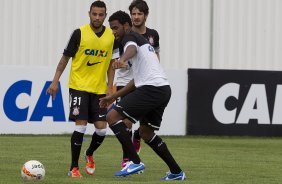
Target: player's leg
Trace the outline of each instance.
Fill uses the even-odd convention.
[[[78,163],[81,150],[83,139],[84,134],[86,130],[86,127],[88,119],[88,95],[86,92],[76,91],[78,90],[69,89],[70,97],[70,110],[69,119],[75,121],[75,129],[71,137],[71,155],[72,161],[70,169],[69,176],[74,177],[81,177],[81,175],[79,171],[79,168]]]
[[[94,174],[96,166],[95,165],[93,154],[100,146],[103,142],[106,135],[107,130],[107,126],[106,117],[107,109],[105,108],[100,108],[99,105],[99,99],[100,97],[105,95],[101,95],[91,94],[91,108],[90,106],[91,111],[89,115],[89,119],[90,123],[94,123],[95,129],[95,131],[92,136],[91,142],[88,148],[85,152],[86,167],[85,167],[87,174],[91,174],[90,175]]]
[[[107,122],[103,121],[98,121],[94,123],[95,127],[95,131],[92,136],[91,142],[88,148],[85,152],[84,154],[86,163],[85,169],[87,174],[92,175],[94,174],[96,167],[94,160],[94,156],[93,155],[96,150],[100,147],[103,142],[106,135],[107,129]]]
[[[115,176],[124,176],[132,174],[144,169],[145,167],[143,163],[141,161],[138,155],[135,150],[135,149],[131,140],[130,134],[126,130],[127,127],[123,121],[124,117],[118,112],[114,109],[107,114],[107,121],[111,129],[121,144],[123,148],[128,154],[130,160],[124,168],[120,171],[115,174]]]
[[[93,133],[91,142],[87,150],[86,151],[86,155],[93,155],[93,154],[103,142],[106,135],[107,129],[107,122],[105,121],[98,121],[94,123],[95,128],[95,132]]]
[[[134,131],[133,138],[133,142],[136,152],[139,154],[141,150],[141,138],[139,132],[139,127],[138,129]]]
[[[125,148],[123,146],[122,148],[123,152],[123,156],[121,164],[121,166],[123,169],[126,165],[128,161],[129,163],[129,156]],[[126,129],[128,132],[130,136],[131,139],[132,135],[132,123],[129,119],[125,118],[123,121],[125,124],[127,128]]]
[[[122,146],[123,155],[122,158],[121,166],[123,169],[126,165],[128,161],[129,163],[129,157],[127,152],[125,148]],[[125,124],[127,128],[126,129],[129,133],[131,138],[132,136],[132,122],[128,119],[126,117],[123,121]],[[108,110],[108,112],[112,110],[115,106],[115,104],[118,104],[121,100],[124,97],[120,97],[116,99],[115,103],[113,103],[111,107]],[[117,91],[121,90],[121,89],[125,87],[123,86],[117,86]]]
[[[163,113],[170,99],[171,91],[169,86],[159,87],[151,88],[150,90],[152,97],[155,101],[156,107],[151,110],[142,120],[140,123],[140,135],[142,138],[155,152],[167,165],[171,171],[164,177],[160,179],[164,180],[185,180],[185,173],[181,169],[170,152],[166,144],[159,136],[154,133],[155,130],[159,130],[161,124]]]
[[[182,175],[184,174],[172,155],[171,154],[165,142],[159,136],[154,133],[154,130],[149,127],[142,124],[140,127],[140,133],[142,138],[145,142],[145,143],[149,145],[160,158],[166,163],[170,170],[170,173],[175,175],[178,178],[182,180],[185,178],[185,174],[184,176]],[[184,177],[178,177],[181,176],[182,176]]]
[[[83,120],[77,120],[76,122],[75,129],[71,137],[71,156],[72,160],[70,170],[68,175],[71,177],[82,177],[82,175],[80,173],[78,163],[82,145],[83,139],[84,134],[86,130],[87,121]]]

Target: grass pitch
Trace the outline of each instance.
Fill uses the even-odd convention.
[[[146,167],[145,171],[142,175],[137,175],[121,178],[114,177],[114,173],[120,169],[120,165],[122,153],[120,144],[114,136],[108,136],[105,140],[103,145],[95,152],[96,171],[93,176],[88,176],[84,170],[84,159],[81,153],[80,164],[81,172],[84,178],[78,179],[74,179],[66,177],[70,162],[70,135],[64,135],[60,136],[56,135],[45,136],[19,135],[0,135],[0,184],[35,183],[22,180],[20,173],[21,166],[28,160],[38,160],[44,164],[46,171],[45,179],[39,183],[53,184],[64,183],[98,184],[109,183],[117,184],[156,183],[178,183],[201,184],[267,184],[275,184],[282,183],[282,138],[227,137],[162,137],[166,142],[170,150],[188,177],[186,181],[182,182],[170,181],[172,182],[158,180],[169,170],[159,157],[143,142],[140,155]],[[82,153],[90,143],[91,136],[86,136],[83,144]]]

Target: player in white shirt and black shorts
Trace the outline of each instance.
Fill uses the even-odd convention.
[[[155,52],[157,55],[159,60],[160,60],[159,51],[160,53],[159,35],[157,31],[153,29],[146,27],[146,22],[149,12],[149,8],[145,0],[139,0],[137,1],[132,1],[130,5],[129,6],[129,10],[132,22],[132,31],[136,32],[140,34],[148,40],[150,44],[154,47]],[[133,77],[132,71],[130,66],[129,64],[129,69],[117,69],[115,73],[116,79],[116,84],[117,90],[119,90],[123,88]],[[139,133],[139,129],[135,130],[133,136],[132,135],[132,122],[125,118],[124,122],[128,128],[127,131],[129,132],[132,137],[132,141],[136,151],[139,154],[141,150],[141,138]],[[126,165],[126,163],[129,159],[127,154],[123,151],[123,156],[121,164],[122,168]],[[118,98],[117,101],[121,100],[121,98]],[[122,47],[121,50],[123,49]]]
[[[125,176],[136,173],[145,169],[145,165],[142,162],[134,147],[129,134],[123,121],[126,118],[130,119],[133,123],[140,121],[140,133],[141,137],[167,165],[170,170],[165,176],[160,179],[165,180],[183,180],[186,178],[185,174],[178,165],[168,149],[165,142],[153,131],[159,130],[161,124],[163,113],[170,99],[171,91],[169,83],[156,55],[154,49],[142,35],[131,31],[132,22],[129,15],[122,11],[118,11],[110,16],[109,21],[111,29],[112,29],[116,39],[120,42],[123,48],[123,52],[119,60],[113,63],[113,68],[125,68],[132,64],[133,79],[125,87],[113,94],[100,99],[100,106],[103,107],[107,106],[120,96],[124,96],[120,102],[108,113],[106,118],[109,125],[124,149],[128,154],[130,160],[123,169],[114,174],[117,176]],[[126,62],[130,60],[130,65]]]

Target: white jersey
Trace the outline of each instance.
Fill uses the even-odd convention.
[[[115,74],[116,82],[116,86],[126,86],[128,82],[129,83],[133,78],[133,75],[131,67],[128,69],[123,69],[125,68],[117,69],[116,70]]]
[[[162,68],[156,55],[154,49],[149,43],[143,36],[139,34],[134,32],[129,32],[131,33],[126,34],[122,42],[123,50],[125,51],[128,46],[132,45],[136,47],[137,49],[137,53],[134,57],[130,59],[129,64],[131,67],[133,75],[135,86],[138,87],[146,85],[158,86],[162,86],[169,85],[169,83],[165,73]]]
[[[122,69],[116,69],[115,72],[115,80],[116,86],[126,86],[126,85],[129,81],[133,79],[132,71],[131,68],[127,69],[120,68]],[[112,59],[118,59],[120,56],[119,50],[118,48],[113,51],[113,55]]]
[[[125,68],[117,69],[115,71],[115,82],[116,86],[126,86],[128,82],[129,83],[133,78],[133,76],[131,67],[128,68],[130,69],[123,69]],[[117,49],[114,50],[113,53],[114,58],[112,59],[118,59],[120,56],[120,51],[121,53],[123,49],[121,47],[121,52],[118,47]]]
[[[123,69],[117,69],[115,75],[115,81],[117,86],[124,86],[133,79],[133,75],[131,67],[130,66],[129,70]],[[159,35],[157,31],[153,29],[151,29],[146,27],[146,31],[143,35],[142,33],[141,35],[146,38],[145,39],[149,41],[150,45],[154,46],[155,52],[159,52],[160,51],[159,40]]]

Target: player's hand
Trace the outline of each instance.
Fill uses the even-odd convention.
[[[107,107],[114,102],[115,98],[114,100],[113,95],[108,95],[110,96],[106,96],[102,98],[100,98],[100,100],[99,104],[101,108],[106,108]]]
[[[50,94],[51,95],[53,100],[55,100],[56,94],[58,90],[58,84],[57,84],[53,82],[52,82],[48,88],[47,87],[46,94]]]
[[[129,67],[128,63],[123,61],[118,60],[118,61],[113,62],[112,65],[113,69],[117,69],[122,68],[128,69]]]

